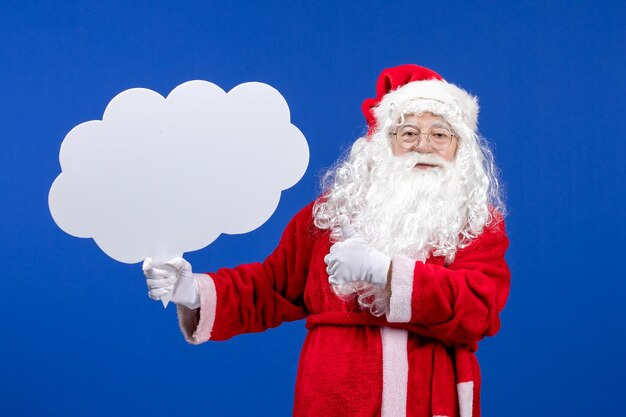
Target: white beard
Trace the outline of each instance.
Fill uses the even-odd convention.
[[[425,259],[431,251],[447,247],[454,250],[459,242],[458,236],[467,220],[466,211],[464,207],[467,200],[455,165],[433,154],[410,153],[401,157],[395,157],[383,162],[375,174],[369,179],[371,182],[366,193],[362,211],[352,218],[353,226],[363,235],[370,245],[389,256],[404,255],[414,259]],[[437,164],[437,167],[423,170],[414,167],[419,163]]]
[[[392,157],[380,163],[367,179],[368,186],[363,187],[361,210],[350,217],[353,227],[374,248],[389,256],[403,255],[416,260],[425,260],[433,250],[436,255],[447,255],[449,260],[454,256],[459,240],[459,234],[467,219],[463,207],[466,202],[457,169],[454,164],[432,154],[411,153],[401,157]],[[382,316],[389,309],[389,296],[385,289],[367,282],[357,281],[333,287],[334,292],[341,298],[347,300],[355,296],[359,305],[375,316]],[[438,166],[422,170],[415,167],[419,163],[433,164]],[[451,248],[450,252],[442,251],[438,248]]]

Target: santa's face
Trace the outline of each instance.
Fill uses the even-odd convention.
[[[450,125],[441,117],[429,112],[425,112],[419,115],[409,114],[405,115],[398,125],[391,131],[392,139],[392,153],[396,156],[402,156],[411,152],[415,152],[426,155],[429,154],[434,157],[440,157],[447,161],[453,161],[455,157],[458,146],[458,139]],[[428,138],[429,134],[434,138],[446,135],[450,135],[449,145],[437,146]],[[412,148],[407,149],[401,145],[402,137],[408,138],[416,141]],[[439,167],[434,163],[421,163],[416,165],[417,169],[425,170]]]
[[[341,218],[347,215],[356,231],[360,233],[371,246],[390,256],[403,255],[417,259],[432,255],[445,256],[452,261],[455,251],[480,232],[488,218],[488,177],[482,166],[481,150],[474,137],[470,136],[460,139],[445,118],[426,111],[407,111],[389,130],[385,127],[371,136],[356,141],[348,158],[332,171],[334,182],[329,186],[326,199],[315,207],[315,225],[321,229],[330,229],[333,242],[344,239],[341,230]],[[412,128],[414,136],[404,136],[404,143],[397,143],[392,133],[404,126]],[[451,140],[445,141],[433,134],[447,128]]]

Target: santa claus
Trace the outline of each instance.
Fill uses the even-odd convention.
[[[151,298],[155,299],[172,290],[183,335],[192,344],[228,339],[238,334],[262,331],[288,321],[306,318],[307,335],[301,354],[296,384],[294,416],[480,417],[480,372],[475,353],[479,339],[496,334],[500,327],[499,315],[508,297],[510,274],[504,257],[508,244],[503,221],[505,212],[493,159],[486,142],[477,134],[478,99],[428,69],[410,64],[384,70],[377,81],[376,96],[362,103],[370,131],[355,142],[349,155],[324,177],[325,193],[298,213],[288,224],[277,248],[265,261],[204,274],[193,274],[190,263],[179,257],[156,269],[149,258],[143,265]]]

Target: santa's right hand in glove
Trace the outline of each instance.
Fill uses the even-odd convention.
[[[146,258],[143,264],[143,270],[147,280],[148,292],[149,297],[155,300],[159,300],[169,293],[172,293],[170,301],[187,307],[193,309],[200,307],[200,299],[197,281],[193,274],[191,264],[181,257],[177,257],[170,260],[158,267],[155,267],[152,258]]]
[[[363,237],[356,233],[349,222],[347,218],[344,218],[341,225],[342,233],[345,239],[344,241],[333,244],[330,249],[330,253],[325,256],[324,260],[327,265],[327,272],[329,276],[329,283],[333,285],[342,285],[350,282],[359,281],[369,282],[383,288],[387,287],[388,281],[388,277],[391,266],[391,258],[369,246]]]

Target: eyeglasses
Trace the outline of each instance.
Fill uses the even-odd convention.
[[[426,135],[428,143],[433,149],[440,150],[445,150],[452,144],[452,137],[457,135],[442,127],[436,127],[427,132],[422,132],[416,127],[412,125],[402,125],[394,132],[391,133],[395,135],[398,145],[404,149],[409,150],[414,150],[420,144],[422,135]]]

